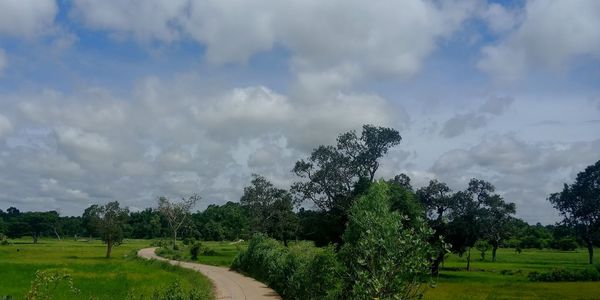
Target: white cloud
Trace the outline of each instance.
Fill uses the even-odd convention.
[[[358,0],[340,1],[297,0],[284,2],[273,0],[245,1],[194,0],[162,1],[115,0],[105,1],[75,0],[73,10],[73,15],[89,27],[104,30],[123,36],[132,36],[139,40],[169,42],[184,39],[191,39],[205,45],[207,60],[216,63],[243,63],[256,53],[270,50],[276,46],[283,46],[291,52],[293,69],[297,72],[330,72],[350,63],[363,74],[410,76],[419,71],[423,60],[435,50],[439,40],[448,37],[461,27],[462,22],[474,13],[476,2],[455,1],[443,2],[424,0],[367,2]]]
[[[482,57],[478,64],[479,68],[502,80],[514,80],[524,76],[528,70],[538,68],[560,70],[567,68],[568,63],[577,58],[588,56],[596,60],[600,55],[600,2],[593,0],[575,0],[571,1],[551,0],[533,0],[527,2],[524,8],[524,15],[523,20],[517,28],[510,33],[496,45],[484,47],[482,51]]]
[[[5,35],[19,37],[30,38],[41,35],[52,29],[54,19],[58,12],[58,7],[55,0],[4,0],[0,2],[0,35]]]

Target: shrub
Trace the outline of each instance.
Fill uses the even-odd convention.
[[[204,256],[216,256],[217,254],[217,252],[211,248],[206,247],[202,250],[201,254]]]
[[[66,284],[71,292],[75,294],[79,294],[79,290],[74,287],[71,275],[64,270],[54,270],[51,269],[47,270],[38,270],[35,274],[35,278],[32,282],[30,289],[25,297],[28,300],[47,300],[52,299],[52,294],[57,287],[62,283]]]
[[[296,244],[288,248],[283,246],[278,242],[261,234],[257,234],[250,240],[247,250],[241,252],[235,259],[232,265],[233,269],[243,272],[269,285],[285,299],[336,299],[341,285],[339,277],[339,264],[332,248],[315,248],[312,244],[304,243]]]
[[[429,271],[429,259],[431,255],[431,249],[428,241],[431,231],[422,220],[414,221],[412,226],[404,226],[405,217],[397,212],[391,211],[388,185],[383,181],[373,184],[366,195],[358,199],[350,209],[348,225],[343,237],[345,243],[340,250],[339,256],[344,267],[344,299],[418,299],[422,297],[421,281]]]
[[[197,260],[198,256],[200,253],[201,247],[201,243],[195,242],[190,248],[190,255],[192,260]]]
[[[578,244],[575,238],[572,238],[567,237],[552,241],[550,245],[551,248],[560,250],[565,251],[572,251],[577,249],[578,248]]]
[[[551,282],[570,281],[600,281],[600,264],[592,267],[588,267],[584,269],[568,269],[560,268],[554,269],[548,272],[539,272],[535,271],[528,274],[529,281]]]
[[[490,245],[487,241],[483,240],[478,240],[474,245],[474,246],[480,253],[482,262],[484,259],[485,261],[485,256],[487,251],[489,250],[491,246]]]
[[[143,295],[136,296],[134,291],[130,291],[127,298],[129,300],[142,300],[146,299],[157,300],[197,300],[208,299],[207,293],[197,289],[191,289],[188,291],[185,290],[178,281],[174,281],[166,287],[162,288],[155,289],[151,297],[150,298]]]

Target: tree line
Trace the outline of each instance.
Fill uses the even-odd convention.
[[[203,211],[191,212],[200,198],[197,194],[177,202],[161,196],[156,207],[134,212],[120,207],[116,201],[105,205],[93,205],[86,209],[82,216],[64,217],[55,211],[41,212],[21,212],[12,206],[5,212],[0,209],[0,234],[13,238],[31,236],[34,243],[42,236],[89,238],[113,235],[116,241],[123,238],[153,238],[219,240],[249,239],[254,233],[262,233],[286,243],[290,240],[312,240],[319,246],[333,244],[339,249],[343,244],[342,236],[347,227],[349,211],[355,201],[365,194],[376,181],[375,177],[381,157],[403,140],[395,129],[365,125],[361,133],[352,131],[339,135],[335,145],[322,145],[314,149],[309,156],[295,163],[292,171],[299,178],[288,190],[276,187],[263,176],[255,174],[238,202],[228,202],[222,205],[210,205]],[[432,180],[425,187],[415,188],[405,173],[383,180],[389,188],[391,209],[406,217],[402,221],[407,227],[418,226],[421,218],[433,232],[429,241],[434,251],[431,261],[431,272],[436,275],[446,254],[452,252],[466,256],[469,269],[472,250],[476,250],[484,256],[488,248],[494,261],[498,247],[513,247],[518,251],[524,248],[552,248],[569,250],[582,244],[588,248],[591,263],[593,258],[593,246],[600,243],[600,161],[579,174],[572,185],[565,184],[563,191],[550,195],[549,200],[564,216],[564,220],[554,225],[529,224],[515,217],[516,206],[495,192],[495,187],[489,182],[473,177],[463,189],[454,191],[444,182]]]

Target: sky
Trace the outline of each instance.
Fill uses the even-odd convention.
[[[238,200],[253,173],[261,174],[284,189],[297,179],[291,172],[294,163],[320,144],[334,144],[338,134],[369,124],[396,128],[404,139],[382,159],[376,178],[389,178],[405,172],[419,188],[434,178],[446,182],[454,191],[465,189],[470,177],[490,181],[507,201],[517,203],[517,216],[531,223],[551,224],[561,219],[546,198],[574,180],[577,173],[600,159],[600,0],[438,1],[434,0],[376,1],[340,0],[0,0],[0,210],[14,205],[21,210],[57,210],[64,215],[79,215],[88,206],[116,200],[134,210],[156,206],[158,196],[178,198],[197,193],[203,198],[198,208]]]

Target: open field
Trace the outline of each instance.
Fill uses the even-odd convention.
[[[146,295],[151,295],[155,288],[165,287],[177,279],[186,290],[195,287],[202,291],[206,299],[210,299],[212,295],[211,283],[206,278],[193,271],[171,266],[167,264],[154,261],[147,261],[135,257],[135,250],[149,246],[150,241],[144,240],[127,240],[120,246],[114,248],[112,258],[108,259],[104,258],[105,252],[105,245],[99,241],[84,242],[47,240],[42,240],[37,244],[32,244],[30,239],[19,239],[9,246],[0,246],[0,297],[4,295],[10,295],[17,299],[22,299],[27,292],[34,277],[36,270],[55,269],[64,269],[72,275],[74,286],[80,290],[80,295],[72,295],[66,286],[60,285],[54,293],[55,299],[126,299],[129,293],[135,296]]]

